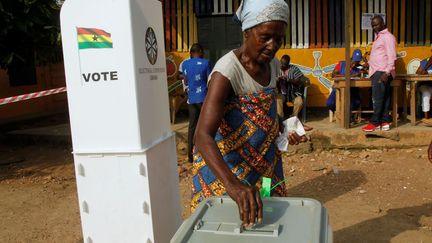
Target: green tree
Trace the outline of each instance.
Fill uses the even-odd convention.
[[[23,68],[30,68],[36,65],[40,65],[61,60],[61,47],[59,22],[60,4],[58,0],[7,0],[5,1],[0,1],[0,68],[7,69],[10,77],[13,75],[19,75],[24,71]]]

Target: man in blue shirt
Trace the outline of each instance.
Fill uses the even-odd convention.
[[[432,91],[432,82],[428,81],[423,83],[422,83],[419,89],[422,94],[422,110],[424,113],[424,119],[421,121],[427,125],[432,125],[432,120],[429,113],[430,111],[430,103]],[[423,60],[422,60],[418,69],[415,74],[432,74],[432,56]]]
[[[193,155],[192,151],[193,149],[195,129],[197,124],[201,109],[202,105],[207,94],[207,80],[209,75],[211,71],[211,67],[209,61],[203,58],[204,51],[201,45],[197,43],[192,45],[190,52],[190,58],[182,62],[181,69],[182,76],[184,77],[185,83],[187,87],[189,116],[188,143],[188,158],[189,162],[193,162]]]
[[[360,62],[363,60],[362,53],[360,49],[355,49],[352,54],[351,61],[351,65],[350,72],[351,76],[355,77],[356,76],[360,76],[361,73],[363,69],[363,67]],[[332,77],[338,77],[345,76],[345,72],[346,62],[344,61],[339,61],[332,73]]]

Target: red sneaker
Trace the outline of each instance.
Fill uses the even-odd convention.
[[[370,123],[368,124],[361,129],[365,132],[369,132],[378,131],[382,128],[380,126],[376,126]]]
[[[381,130],[386,131],[390,130],[390,123],[382,123],[381,126]]]

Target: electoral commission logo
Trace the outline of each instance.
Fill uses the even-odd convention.
[[[145,42],[147,57],[150,63],[153,65],[155,64],[157,60],[158,50],[158,46],[156,36],[154,30],[150,27],[148,27],[146,33]]]

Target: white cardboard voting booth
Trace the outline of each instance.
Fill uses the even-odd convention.
[[[181,224],[175,140],[169,124],[169,111],[165,65],[165,58],[161,3],[156,0],[66,0],[61,11],[61,26],[70,118],[79,202],[84,242],[92,243],[103,242],[168,242]]]

